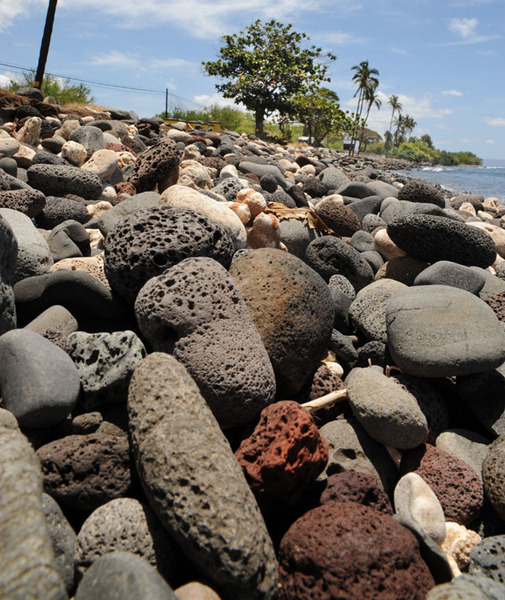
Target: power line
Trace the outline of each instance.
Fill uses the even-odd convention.
[[[154,90],[143,88],[94,81],[58,74],[48,72],[47,75],[64,79],[97,86],[101,86],[107,88],[136,92],[141,92],[159,95],[165,95],[167,91]],[[18,65],[2,62],[0,62],[0,66],[23,72],[33,70],[32,69]],[[168,95],[203,109],[207,108],[207,107],[175,94],[168,92]]]

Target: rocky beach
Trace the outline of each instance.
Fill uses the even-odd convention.
[[[45,101],[30,87],[17,95],[0,91],[0,599],[303,600],[501,600],[505,591],[505,204],[478,194],[455,195],[397,172],[406,162],[301,145],[278,145],[236,132],[193,129],[117,109],[65,108]]]

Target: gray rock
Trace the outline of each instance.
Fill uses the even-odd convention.
[[[140,210],[152,208],[159,206],[160,202],[160,193],[150,191],[137,194],[124,200],[103,213],[97,220],[89,225],[95,225],[105,237],[111,231],[118,222],[128,215],[133,214]]]
[[[241,181],[235,177],[227,177],[219,182],[213,189],[214,192],[221,195],[225,197],[227,201],[234,202],[236,198],[238,192],[245,187]]]
[[[442,432],[436,439],[436,446],[449,454],[467,462],[474,470],[482,481],[482,464],[487,454],[488,448],[490,441],[482,436],[472,431],[461,429],[453,429]]]
[[[374,281],[374,277],[373,272],[369,264],[361,257],[360,253],[340,239],[333,236],[326,236],[315,240],[307,247],[306,254],[306,262],[327,281],[332,275],[337,274],[344,275],[352,284],[357,291]]]
[[[80,385],[77,369],[66,353],[55,345],[33,331],[18,329],[7,332],[0,337],[0,387],[3,406],[14,414],[22,427],[43,428],[62,422],[75,406],[78,397]]]
[[[127,598],[131,600],[145,600],[149,598],[160,600],[177,600],[177,596],[165,581],[149,563],[142,558],[129,552],[114,552],[97,560],[86,573],[79,585],[75,595],[75,600],[123,600]]]
[[[14,293],[12,288],[15,278],[15,267],[17,263],[17,258],[18,248],[16,239],[10,226],[0,213],[0,335],[11,329],[16,328],[16,311],[14,297]]]
[[[404,372],[423,377],[441,377],[477,373],[496,368],[505,360],[505,334],[494,312],[481,300],[468,292],[449,286],[434,285],[430,286],[417,286],[398,292],[386,304],[386,321],[389,351],[395,362]]]
[[[61,223],[51,230],[46,240],[55,262],[66,258],[79,257],[89,257],[91,254],[90,240],[87,232],[83,225],[73,220],[68,220]]]
[[[486,300],[487,297],[493,294],[505,292],[505,281],[494,275],[487,270],[475,266],[471,266],[470,269],[485,279],[484,285],[479,292],[479,296],[482,300]]]
[[[473,265],[485,268],[494,263],[496,258],[496,247],[495,243],[489,234],[482,230],[451,219],[429,215],[421,215],[417,214],[396,219],[387,226],[387,233],[394,243],[414,258],[434,263],[440,260],[446,260],[469,266]]]
[[[329,457],[327,467],[320,480],[335,473],[354,471],[367,473],[377,478],[388,495],[392,496],[393,491],[399,478],[398,471],[388,452],[383,445],[371,438],[355,418],[334,420],[322,426],[320,432],[329,445]]]
[[[371,213],[367,213],[362,218],[362,230],[372,233],[376,228],[385,226],[386,224],[385,222],[379,215]]]
[[[436,285],[441,284],[456,287],[477,295],[484,286],[486,279],[484,275],[479,272],[480,270],[470,268],[451,261],[439,261],[425,269],[415,278],[414,285]]]
[[[132,374],[146,354],[145,346],[133,331],[118,331],[111,333],[89,333],[78,331],[68,335],[69,353],[79,372],[82,389],[79,404],[87,412],[97,409],[101,411],[119,404],[126,404],[128,387]]]
[[[400,191],[394,186],[382,181],[378,180],[374,180],[367,183],[368,187],[372,188],[374,194],[384,199],[388,197],[392,197],[397,198]]]
[[[176,183],[178,176],[180,160],[182,155],[182,150],[175,142],[168,138],[160,138],[158,142],[138,155],[130,174],[128,181],[134,185],[138,193],[154,190],[157,186],[160,192],[171,185]]]
[[[366,260],[366,261],[370,266],[375,275],[379,271],[384,264],[384,260],[378,251],[366,251],[361,253],[361,257]]]
[[[445,216],[444,211],[438,206],[434,204],[408,201],[402,200],[398,200],[387,205],[380,213],[381,218],[388,224],[392,223],[395,219],[411,215],[420,214],[432,215],[441,217]]]
[[[251,173],[255,175],[259,178],[266,174],[272,175],[284,190],[287,186],[286,182],[281,170],[276,165],[261,164],[247,160],[239,163],[237,168],[243,173]]]
[[[300,390],[319,365],[320,360],[326,355],[327,347],[332,331],[335,312],[328,287],[320,276],[298,258],[280,250],[263,248],[244,253],[232,263],[229,271],[236,281],[262,339],[271,361],[276,377],[278,396],[287,398]]]
[[[331,166],[322,170],[318,176],[326,185],[329,190],[335,190],[339,188],[343,185],[347,185],[350,181],[347,175],[341,169]]]
[[[354,368],[345,380],[347,388],[347,397],[355,416],[366,431],[372,438],[385,445],[400,449],[406,449],[413,448],[424,442],[428,433],[428,427],[426,419],[414,397],[394,381],[373,368]]]
[[[1,556],[3,565],[10,567],[0,569],[0,587],[2,598],[9,599],[36,598],[51,600],[66,600],[65,588],[58,572],[42,506],[42,478],[38,461],[32,447],[28,441],[19,431],[0,426],[0,522]]]
[[[69,138],[70,141],[74,141],[81,144],[86,149],[88,159],[96,151],[104,148],[104,144],[103,133],[101,129],[92,125],[87,125],[76,128],[72,131]]]
[[[441,208],[445,208],[446,203],[443,194],[434,186],[426,182],[418,180],[412,180],[405,184],[398,194],[398,199],[401,201],[407,201],[413,203],[425,203],[437,205]]]
[[[470,552],[470,556],[469,575],[481,575],[489,578],[501,584],[505,584],[505,535],[499,535],[486,538],[473,547]]]
[[[43,236],[38,232],[30,218],[22,213],[11,209],[0,208],[0,217],[10,228],[16,241],[18,247],[14,279],[16,282],[31,276],[40,275],[47,272],[53,263],[53,259],[47,243]]]
[[[37,226],[43,229],[51,230],[58,225],[63,222],[70,219],[78,222],[82,224],[86,223],[90,220],[90,216],[86,209],[86,205],[82,202],[77,201],[72,199],[53,196],[47,196],[45,205],[41,212],[36,216],[35,221]]]
[[[368,232],[363,230],[359,230],[353,234],[349,242],[350,245],[359,252],[374,251],[375,249],[373,236]]]
[[[150,279],[139,293],[135,305],[135,312],[140,329],[154,350],[170,353],[185,366],[195,381],[218,421],[222,424],[239,425],[253,421],[265,407],[275,399],[275,376],[266,350],[236,283],[223,266],[209,258],[186,259],[157,277]]]
[[[58,571],[67,591],[70,595],[74,588],[75,570],[75,566],[77,554],[77,537],[73,529],[55,500],[45,492],[42,496],[42,507],[45,517]]]
[[[344,361],[345,363],[352,364],[357,360],[358,354],[350,338],[339,331],[335,329],[333,329],[329,345],[329,349],[335,353],[337,362]]]
[[[133,498],[116,498],[99,507],[85,520],[80,529],[77,538],[78,545],[76,567],[81,576],[99,558],[112,552],[119,551],[131,552],[142,557],[165,578],[169,581],[175,576],[178,565],[178,549],[174,541],[170,538],[149,506]]]
[[[482,464],[482,479],[486,496],[495,511],[499,514],[502,519],[505,519],[505,472],[503,467],[505,458],[505,437],[501,436],[488,446],[486,455]],[[505,536],[503,540],[505,543]]]
[[[329,280],[328,285],[330,289],[337,289],[341,291],[345,294],[353,301],[356,297],[356,293],[350,281],[343,275],[336,274],[331,276]]]
[[[348,208],[354,212],[360,221],[363,221],[367,215],[372,215],[376,216],[379,211],[382,200],[379,196],[376,195],[354,200],[348,204],[347,203]]]
[[[504,592],[503,586],[487,577],[463,574],[455,578],[449,583],[440,584],[431,589],[426,596],[426,600],[502,600]]]
[[[376,195],[375,194],[375,190],[368,185],[360,182],[350,181],[349,183],[345,183],[339,187],[336,191],[336,193],[341,195],[360,199]]]
[[[367,288],[362,288],[366,293],[359,295],[352,303],[349,308],[349,315],[351,324],[363,334],[368,341],[378,340],[384,343],[387,343],[386,320],[386,305],[389,299],[397,292],[386,287],[379,286],[367,291]]]
[[[226,595],[238,599],[272,599],[277,595],[278,569],[273,547],[254,497],[228,443],[196,385],[184,367],[168,354],[154,353],[146,357],[133,376],[129,393],[128,408],[131,440],[138,472],[149,503],[162,523],[186,554],[218,588],[225,591]],[[221,486],[226,473],[226,494]]]
[[[279,223],[279,231],[280,239],[286,246],[289,252],[302,260],[305,256],[306,248],[316,238],[321,237],[321,233],[317,229],[310,228],[307,221],[294,218],[290,219],[282,219]]]
[[[205,256],[213,259],[228,267],[235,251],[233,240],[223,227],[202,214],[192,210],[179,207],[162,206],[139,211],[121,220],[108,234],[105,241],[105,272],[112,288],[128,302],[132,304],[143,285],[151,278],[189,257]]]
[[[46,195],[63,196],[66,194],[73,194],[89,200],[96,199],[101,195],[103,186],[99,176],[94,173],[78,167],[62,165],[53,165],[43,164],[41,165],[33,165],[28,170],[28,182],[32,187],[41,191]]]

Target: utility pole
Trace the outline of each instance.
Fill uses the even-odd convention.
[[[47,13],[45,25],[39,56],[39,60],[35,78],[34,87],[40,89],[42,85],[42,81],[44,76],[45,67],[49,49],[53,26],[57,2],[57,0],[49,0],[49,5]]]
[[[168,118],[168,99],[169,95],[168,88],[166,88],[165,95],[165,118]]]

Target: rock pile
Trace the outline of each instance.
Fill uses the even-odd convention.
[[[350,157],[331,149],[274,145],[236,132],[186,131],[184,124],[171,125],[124,111],[65,110],[24,96],[0,95],[0,520],[1,598],[156,598],[247,600],[363,599],[505,597],[505,331],[502,324],[505,293],[505,206],[474,196],[451,199],[433,186],[395,176],[393,162],[369,157]]]

